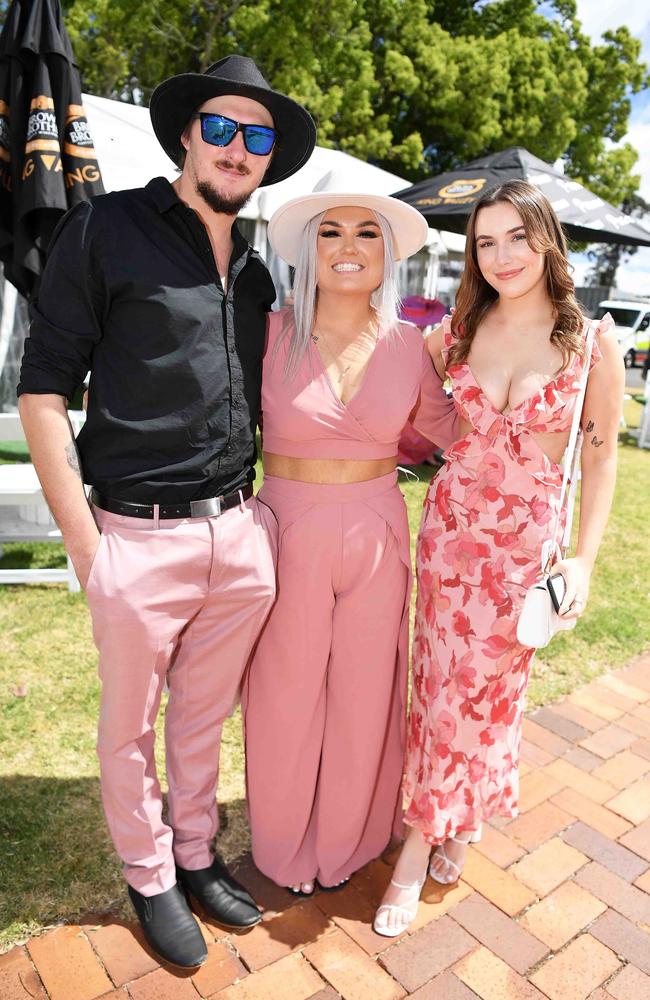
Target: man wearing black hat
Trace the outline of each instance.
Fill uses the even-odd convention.
[[[202,964],[207,955],[201,932],[185,896],[195,897],[213,918],[227,927],[248,928],[261,919],[254,901],[211,853],[217,826],[216,792],[220,728],[235,703],[243,669],[274,596],[273,525],[268,511],[251,496],[266,316],[276,294],[265,266],[232,222],[256,187],[289,177],[308,160],[315,142],[314,124],[304,108],[270,88],[251,59],[231,55],[202,74],[183,74],[163,82],[152,95],[151,114],[156,137],[182,171],[173,185],[158,177],[142,189],[113,193],[76,206],[55,232],[27,343],[19,387],[20,409],[35,466],[90,605],[102,684],[98,744],[103,802],[110,831],[122,861],[131,897],[149,943],[162,958],[184,968]],[[162,819],[162,798],[154,763],[154,727],[165,680],[170,688],[165,724],[169,794],[167,823]],[[75,445],[65,406],[90,370],[91,374],[87,421]],[[81,482],[92,485],[89,508]]]

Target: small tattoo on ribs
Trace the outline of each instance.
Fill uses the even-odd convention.
[[[590,420],[587,425],[586,428],[586,432],[590,432],[593,431],[594,427],[594,422]]]
[[[591,444],[596,448],[601,446],[604,442],[603,440],[598,440],[596,436],[597,435],[594,435],[591,440]]]

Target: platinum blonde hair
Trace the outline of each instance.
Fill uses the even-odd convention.
[[[296,265],[294,283],[294,303],[293,310],[295,325],[288,347],[285,372],[291,378],[296,372],[308,347],[314,324],[317,296],[317,243],[318,231],[325,213],[321,213],[310,220],[304,229],[299,258]],[[378,212],[374,212],[383,238],[384,256],[383,276],[380,285],[371,293],[370,304],[376,312],[378,323],[378,335],[389,334],[399,323],[400,299],[393,247],[393,237],[390,225],[386,218]],[[288,322],[284,336],[288,334],[289,326]]]

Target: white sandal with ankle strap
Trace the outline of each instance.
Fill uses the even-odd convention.
[[[415,918],[422,889],[426,880],[426,870],[422,879],[406,885],[391,879],[390,884],[398,889],[418,891],[411,902],[400,904],[384,903],[379,906],[373,924],[373,930],[378,934],[389,937],[395,937],[403,933]],[[384,913],[388,914],[392,911],[403,914],[407,917],[406,922],[394,927],[387,926],[386,922],[380,921],[380,915]]]
[[[462,867],[448,857],[445,850],[445,844],[443,843],[437,847],[433,855],[431,863],[429,866],[429,873],[432,879],[437,882],[445,885],[454,883],[459,879],[462,873]],[[477,843],[481,840],[482,830],[482,824],[474,831],[469,831],[466,838],[461,836],[457,837],[447,838],[455,843],[464,844],[470,844]],[[446,867],[441,872],[434,869],[433,862],[434,858],[439,858],[445,863]]]

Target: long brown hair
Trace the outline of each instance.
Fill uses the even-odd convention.
[[[482,208],[504,202],[512,205],[521,217],[528,244],[532,250],[545,255],[546,290],[554,309],[555,322],[550,341],[561,350],[564,370],[574,354],[582,355],[584,348],[584,316],[575,297],[574,283],[570,275],[565,236],[558,219],[549,201],[537,187],[524,180],[511,180],[486,191],[477,202],[468,221],[465,251],[465,266],[456,299],[456,310],[452,319],[452,328],[455,338],[449,353],[448,366],[464,361],[467,357],[478,326],[498,297],[498,292],[484,279],[478,264],[475,234],[477,214]]]

